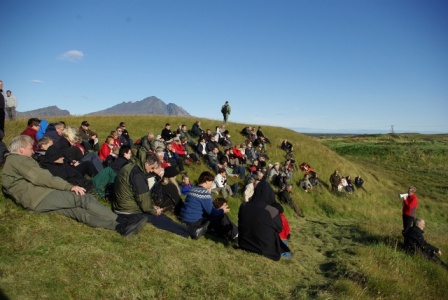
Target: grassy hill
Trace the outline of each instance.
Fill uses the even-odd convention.
[[[448,221],[447,186],[447,136],[391,135],[326,138],[313,138],[284,128],[264,126],[262,130],[272,143],[268,149],[271,163],[284,160],[284,152],[278,148],[283,138],[293,142],[295,158],[298,163],[308,162],[318,173],[324,188],[306,194],[295,185],[293,197],[306,215],[305,219],[295,217],[292,210],[286,207],[285,213],[290,222],[292,235],[289,245],[293,253],[293,259],[274,262],[260,256],[235,249],[224,241],[208,238],[197,240],[185,239],[157,229],[148,224],[140,235],[126,239],[109,230],[92,228],[56,214],[36,214],[27,212],[0,195],[0,287],[6,297],[13,299],[280,299],[402,299],[413,297],[427,299],[444,299],[448,293],[448,271],[436,263],[417,257],[410,257],[401,251],[401,201],[397,199],[397,193],[406,191],[408,185],[415,185],[420,202],[417,214],[427,219],[426,239],[443,250],[442,259],[446,261]],[[132,138],[137,139],[149,132],[160,133],[166,122],[170,122],[173,129],[184,123],[189,129],[196,119],[185,117],[153,116],[88,116],[88,120],[102,141],[121,121],[125,121]],[[336,168],[343,175],[360,175],[364,178],[366,190],[358,190],[352,195],[338,196],[328,191],[328,178]],[[26,119],[6,123],[6,144],[26,127]],[[227,128],[234,143],[241,143],[244,139],[239,133],[245,124],[228,123]],[[231,219],[237,223],[238,208],[243,199],[230,199]],[[206,166],[186,167],[190,176],[194,181]],[[201,119],[203,128],[213,130],[220,121]],[[66,117],[66,123],[77,127],[86,117]],[[296,184],[303,174],[299,171],[294,173],[293,180]]]

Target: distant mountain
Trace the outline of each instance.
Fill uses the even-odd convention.
[[[88,113],[87,115],[140,115],[144,114],[153,115],[168,115],[191,116],[187,111],[173,103],[166,104],[161,100],[156,97],[152,96],[140,101],[134,102],[125,102],[100,111]],[[41,118],[57,116],[69,116],[70,112],[67,110],[62,110],[55,106],[48,106],[50,107],[43,108],[22,112],[17,112],[17,117],[30,118],[32,117]]]
[[[60,109],[56,106],[49,106],[49,107],[32,110],[23,112],[17,112],[17,117],[29,118],[33,117],[40,118],[55,116],[69,116],[70,112],[67,110],[62,110]]]
[[[161,115],[170,115],[191,116],[188,112],[181,107],[177,106],[176,104],[170,103],[167,105],[161,100],[154,96],[152,96],[140,101],[134,102],[124,102],[104,110],[93,112],[87,115],[140,115],[144,114]]]

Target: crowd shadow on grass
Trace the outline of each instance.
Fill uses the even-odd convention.
[[[4,292],[0,287],[0,300],[8,300],[10,299]]]
[[[325,243],[316,250],[323,253],[323,258],[317,265],[320,274],[323,278],[325,282],[319,285],[310,286],[305,283],[300,283],[291,290],[292,294],[299,297],[301,293],[306,293],[309,298],[315,298],[324,292],[331,292],[334,282],[341,279],[346,279],[352,281],[361,286],[365,285],[367,281],[367,277],[354,265],[350,263],[350,257],[357,256],[356,247],[365,245],[384,244],[392,248],[397,248],[399,245],[397,236],[387,236],[375,235],[367,232],[355,224],[349,224],[338,222],[314,220],[308,220],[315,233],[315,237],[319,239],[325,239]]]

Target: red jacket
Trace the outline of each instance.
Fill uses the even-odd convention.
[[[111,149],[108,144],[108,143],[104,142],[99,152],[98,151],[98,155],[101,161],[105,161],[107,157],[111,154]]]
[[[33,140],[34,141],[33,145],[33,149],[35,152],[38,148],[38,140],[36,135],[37,131],[31,126],[28,126],[21,134],[21,135],[25,135],[30,136]]]
[[[284,213],[280,213],[280,217],[282,221],[282,230],[279,234],[279,235],[282,240],[286,240],[287,239],[289,234],[290,234],[290,227],[288,221],[284,215]]]
[[[403,201],[403,205],[402,214],[404,215],[411,216],[415,216],[416,209],[418,205],[418,200],[415,194],[409,196]]]
[[[181,156],[187,155],[187,154],[182,144],[180,143],[173,142],[172,145],[174,152],[178,154],[179,155],[183,155]]]

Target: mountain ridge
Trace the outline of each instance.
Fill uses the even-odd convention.
[[[187,116],[191,116],[185,109],[173,103],[164,104],[166,103],[153,95],[142,100],[134,102],[130,101],[120,103],[106,109],[84,114],[85,115],[147,115],[145,114],[154,115],[168,115]],[[35,117],[37,118],[59,116],[71,116],[70,112],[67,110],[58,108],[56,105],[23,112],[17,111],[17,117]]]

